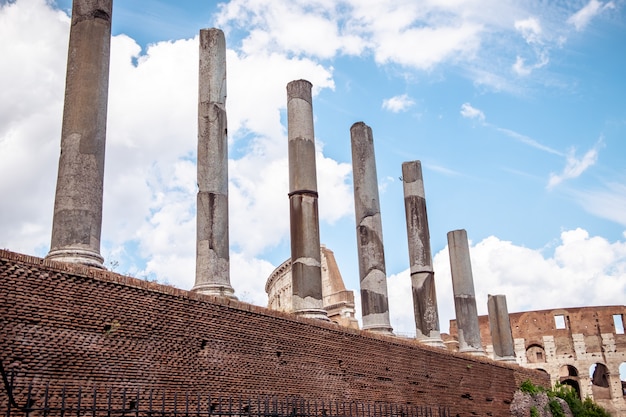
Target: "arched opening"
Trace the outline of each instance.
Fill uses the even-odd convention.
[[[561,381],[561,385],[566,385],[571,387],[577,394],[578,398],[581,398],[580,387],[580,386],[577,380],[571,379],[565,379]]]
[[[589,374],[592,385],[592,393],[594,399],[610,399],[609,378],[609,373],[608,369],[604,364],[600,363],[596,363],[589,368]]]
[[[559,375],[560,379],[568,379],[568,377],[574,377],[577,379],[579,374],[577,368],[571,365],[564,365],[560,367],[559,371]]]
[[[564,385],[567,385],[571,387],[576,391],[578,397],[581,398],[580,386],[579,381],[579,375],[578,371],[576,367],[571,365],[564,365],[559,368],[559,382]]]
[[[532,344],[526,349],[526,353],[527,359],[529,363],[545,363],[545,352],[542,346],[537,344]]]

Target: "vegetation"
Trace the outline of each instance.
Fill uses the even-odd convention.
[[[535,395],[545,391],[549,399],[548,407],[554,417],[565,417],[565,414],[557,398],[563,399],[569,405],[570,409],[575,417],[612,417],[608,412],[588,397],[583,401],[579,398],[577,392],[567,385],[558,384],[550,390],[534,385],[530,380],[526,380],[520,386],[520,390],[531,395]],[[538,410],[533,406],[530,411],[532,417],[539,416]]]

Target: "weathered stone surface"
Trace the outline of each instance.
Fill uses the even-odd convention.
[[[491,336],[493,343],[493,347],[495,358],[499,360],[515,362],[515,352],[514,343],[505,295],[488,295],[488,310]]]
[[[75,0],[73,4],[68,56],[61,142],[50,251],[46,258],[59,261],[79,263],[104,269],[100,250],[107,109],[110,51],[112,0]]]
[[[449,250],[456,317],[458,328],[459,351],[475,354],[484,354],[481,342],[474,288],[469,249],[466,230],[460,230],[451,231],[447,234]]]
[[[445,347],[440,335],[439,319],[432,258],[423,179],[420,160],[402,163],[402,174],[409,254],[412,291],[417,338],[424,343],[440,347]]]
[[[228,150],[226,100],[226,57],[225,38],[221,29],[200,29],[198,121],[197,175],[198,186],[197,209],[196,276],[193,291],[211,295],[223,296],[234,298],[234,290],[230,283],[228,204]]]
[[[305,80],[297,80],[289,83],[287,88],[289,178],[290,227],[291,233],[292,286],[292,303],[295,314],[306,317],[328,320],[323,305],[318,205],[313,117],[312,106],[311,83]]]
[[[388,295],[382,229],[374,148],[371,128],[361,121],[353,125],[350,130],[351,140],[355,210],[361,296],[363,329],[383,333],[392,333],[389,317]]]

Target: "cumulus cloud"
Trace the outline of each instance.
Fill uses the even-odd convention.
[[[407,94],[402,94],[383,100],[382,108],[391,112],[396,113],[407,111],[411,107],[415,104],[414,100],[410,98]]]
[[[621,305],[626,295],[626,241],[611,242],[599,236],[590,236],[587,231],[579,228],[562,232],[558,244],[551,253],[519,246],[492,236],[474,244],[470,241],[470,254],[478,312],[482,315],[487,314],[487,294],[506,294],[509,312],[559,308],[575,306]],[[400,333],[415,333],[410,287],[410,279],[408,270],[389,278],[390,315],[393,328]],[[441,330],[446,333],[449,329],[449,321],[455,317],[448,249],[447,246],[433,257]]]
[[[465,103],[463,104],[462,104],[460,112],[463,117],[471,119],[475,119],[481,122],[485,122],[485,117],[484,113],[480,110],[474,107],[469,103]]]
[[[585,6],[572,15],[567,19],[567,23],[573,25],[578,32],[584,30],[591,20],[605,10],[615,8],[615,4],[611,1],[604,3],[597,0],[590,0]]]
[[[577,178],[590,167],[596,163],[598,158],[598,150],[596,146],[585,153],[581,158],[576,158],[576,149],[571,149],[566,156],[566,164],[563,170],[560,174],[551,173],[548,181],[547,188],[551,189],[567,180]]]
[[[198,55],[198,37],[150,44],[145,51],[131,37],[120,35],[112,37],[111,52],[103,219],[102,250],[107,265],[119,272],[190,288],[195,276],[195,234]],[[60,137],[69,18],[44,0],[18,0],[0,8],[0,36],[14,41],[1,43],[2,54],[11,65],[0,65],[0,106],[4,106],[0,119],[0,193],[13,197],[2,202],[0,247],[44,256],[48,249]],[[229,139],[232,145],[229,163],[230,215],[235,219],[230,230],[232,279],[240,287],[235,289],[256,303],[265,304],[264,289],[259,285],[274,268],[259,255],[288,236],[287,157],[286,128],[281,122],[281,113],[286,107],[286,84],[293,79],[305,78],[312,82],[314,97],[323,89],[333,89],[332,70],[306,57],[291,57],[282,52],[227,50],[229,78],[239,80],[228,85]],[[328,203],[320,203],[320,220],[332,223],[351,212],[350,166],[327,158],[321,146],[317,155],[319,171],[318,180]]]

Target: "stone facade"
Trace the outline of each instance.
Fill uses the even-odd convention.
[[[321,254],[322,287],[323,307],[331,321],[346,327],[355,329],[359,328],[355,313],[354,292],[346,289],[333,252],[322,245],[320,250]],[[279,311],[293,312],[292,293],[291,259],[288,259],[272,272],[266,284],[265,290],[268,295],[268,308]]]
[[[601,306],[520,312],[509,314],[515,347],[516,362],[523,367],[542,370],[549,373],[552,385],[558,382],[574,387],[582,398],[590,397],[609,411],[616,417],[626,417],[626,381],[620,380],[620,366],[623,374],[626,373],[626,336],[624,332],[624,319],[626,315],[626,306]],[[493,358],[493,346],[489,326],[488,316],[479,316],[482,343],[489,356]],[[452,320],[450,326],[451,336],[455,337],[457,333],[456,321]]]

